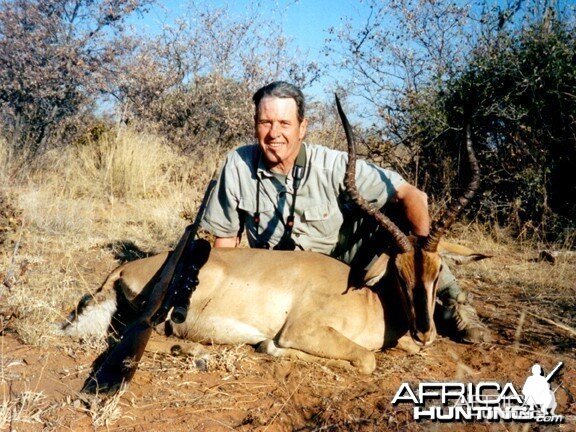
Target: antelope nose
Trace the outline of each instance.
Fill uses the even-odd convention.
[[[430,330],[425,332],[417,331],[412,332],[412,337],[415,343],[421,346],[427,346],[431,345],[434,341],[436,336],[436,332],[434,328]]]

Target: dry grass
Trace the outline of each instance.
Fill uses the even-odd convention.
[[[6,324],[24,344],[56,349],[72,359],[102,351],[101,341],[66,342],[53,333],[54,325],[62,321],[81,295],[94,290],[121,258],[167,249],[176,242],[187,222],[179,213],[194,214],[204,187],[221,156],[214,153],[208,161],[177,156],[157,137],[124,130],[91,145],[48,154],[33,166],[15,176],[17,162],[9,157],[0,140],[0,180],[4,188],[16,194],[23,221],[0,253],[0,332]],[[208,364],[208,375],[217,382],[202,377],[189,360],[145,356],[137,377],[155,379],[165,397],[149,394],[120,393],[114,398],[78,402],[77,397],[61,402],[59,409],[83,413],[94,429],[111,427],[131,416],[131,412],[186,408],[187,413],[220,422],[222,413],[230,413],[230,423],[248,431],[252,427],[273,430],[282,429],[283,425],[313,423],[326,430],[370,428],[394,417],[401,423],[390,423],[391,427],[402,430],[404,414],[390,411],[389,394],[380,395],[380,387],[410,371],[413,376],[426,376],[429,367],[444,367],[436,357],[378,357],[379,366],[372,378],[346,378],[351,374],[319,365],[306,365],[297,361],[278,360],[256,355],[247,347],[215,348]],[[538,245],[519,243],[502,229],[472,225],[457,225],[452,232],[452,239],[475,250],[496,255],[493,259],[453,269],[462,284],[484,300],[481,314],[491,326],[517,342],[514,349],[528,351],[549,342],[548,351],[568,352],[574,342],[561,329],[527,314],[522,325],[518,326],[523,310],[574,327],[576,322],[576,263],[572,260],[559,260],[555,265],[537,261]],[[18,422],[35,422],[58,431],[59,422],[53,413],[55,400],[37,389],[4,394],[0,407],[0,428]],[[454,354],[453,365],[448,375],[457,379],[473,374],[474,358]],[[368,414],[357,400],[379,400],[377,409]],[[248,415],[238,421],[231,413],[249,411]],[[14,276],[8,287],[1,281],[10,272]],[[342,405],[355,407],[342,413]]]
[[[122,403],[121,402],[126,392],[126,388],[121,388],[118,392],[111,396],[91,395],[82,395],[73,404],[75,404],[75,408],[86,413],[90,416],[92,424],[95,428],[103,426],[107,428],[115,424],[120,419],[123,417]]]
[[[66,312],[77,302],[80,293],[94,290],[106,272],[116,265],[116,260],[128,246],[142,253],[167,249],[178,239],[187,222],[179,215],[194,213],[201,198],[201,194],[221,156],[212,153],[211,158],[200,161],[178,155],[156,136],[138,134],[128,129],[105,137],[96,143],[48,153],[32,165],[23,169],[21,162],[12,158],[4,142],[0,140],[0,182],[2,189],[16,194],[16,204],[22,211],[22,223],[3,246],[0,256],[0,314],[3,332],[5,326],[15,333],[21,341],[32,346],[49,347],[59,346],[70,356],[76,357],[83,351],[99,352],[102,348],[102,341],[84,341],[72,348],[54,334],[55,325],[64,321]],[[0,410],[0,429],[24,422],[42,423],[49,429],[50,422],[44,415],[51,409],[43,392],[24,391],[3,394]],[[94,427],[110,426],[123,416],[120,402],[123,392],[112,398],[99,398],[79,405],[77,400],[63,403],[68,409],[87,412]],[[15,375],[6,377],[5,386],[19,378]],[[9,285],[1,283],[8,273],[13,275]]]
[[[493,258],[471,265],[452,268],[455,274],[465,288],[469,290],[475,299],[482,299],[486,304],[485,309],[480,311],[490,327],[499,329],[509,340],[513,340],[516,350],[534,351],[535,343],[550,352],[569,352],[573,350],[576,325],[576,257],[572,254],[557,260],[554,264],[539,259],[540,251],[547,247],[529,242],[517,241],[501,230],[488,229],[479,225],[457,226],[453,233],[459,242],[480,252],[492,254]],[[507,310],[504,316],[500,311]]]
[[[5,185],[7,181],[8,169],[10,165],[9,156],[9,147],[4,138],[0,136],[0,184]]]
[[[90,417],[92,424],[95,428],[102,426],[107,428],[117,422],[120,418],[124,417],[121,405],[121,400],[125,393],[124,388],[117,393],[110,397],[80,395],[80,398],[73,401],[69,398],[59,405],[49,398],[41,391],[33,391],[27,390],[14,394],[5,395],[0,405],[0,430],[27,430],[26,424],[39,424],[44,426],[43,430],[59,430],[57,416],[53,413],[58,409],[64,408],[85,413]]]
[[[48,406],[47,397],[41,392],[25,391],[16,395],[5,398],[0,406],[0,430],[5,427],[17,423],[43,423],[42,414],[46,413]]]
[[[96,142],[50,151],[38,160],[32,173],[36,181],[43,178],[53,190],[57,190],[66,198],[87,198],[100,199],[104,197],[112,201],[120,199],[131,200],[137,198],[156,198],[171,194],[193,182],[196,169],[188,158],[179,155],[161,139],[153,135],[137,133],[129,129],[122,129],[117,132],[106,133]],[[46,177],[46,167],[50,168],[59,175]]]
[[[552,303],[553,308],[566,302],[564,310],[567,314],[566,318],[573,323],[576,319],[576,271],[576,257],[568,256],[558,260],[553,264],[539,259],[539,252],[545,248],[541,246],[528,243],[517,243],[508,236],[503,241],[501,233],[495,236],[483,227],[475,225],[465,227],[461,226],[456,230],[457,240],[461,243],[478,251],[494,255],[494,258],[483,261],[476,265],[464,266],[457,269],[459,275],[469,281],[476,281],[476,287],[471,282],[471,289],[481,295],[483,288],[501,287],[502,296],[509,292],[505,287],[521,287],[522,294],[517,297],[523,307],[529,308],[534,312],[541,308],[545,309],[548,303]]]
[[[48,331],[53,323],[64,319],[63,312],[75,302],[79,293],[96,289],[95,281],[84,279],[86,268],[95,264],[88,261],[79,266],[78,258],[96,249],[102,258],[107,257],[108,261],[99,278],[114,265],[110,251],[130,245],[144,253],[168,249],[178,239],[187,223],[179,214],[193,214],[199,204],[202,192],[218,162],[220,155],[212,154],[209,160],[196,160],[178,155],[157,137],[135,133],[128,128],[105,136],[97,143],[49,152],[16,178],[8,189],[16,194],[18,207],[22,209],[23,225],[13,235],[13,239],[21,238],[21,244],[14,257],[14,249],[5,248],[0,257],[0,267],[17,273],[29,268],[7,293],[7,287],[0,287],[0,298],[6,301],[5,307],[26,318],[14,322],[19,335],[25,342],[37,345],[48,345],[53,339]],[[8,160],[5,143],[0,142],[0,159],[7,163],[0,174],[0,178],[8,179],[18,162]]]

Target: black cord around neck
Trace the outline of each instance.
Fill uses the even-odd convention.
[[[293,187],[293,198],[289,214],[285,222],[280,214],[280,219],[284,226],[285,230],[280,240],[279,244],[288,239],[291,238],[294,222],[295,206],[297,197],[297,193],[305,173],[306,159],[306,153],[304,144],[302,144],[294,165],[292,169]],[[258,173],[258,167],[262,153],[260,150],[259,156],[256,162],[256,171],[255,173],[257,181],[256,208],[253,218],[254,222],[256,225],[256,238],[259,238],[260,218],[260,208],[261,180]],[[265,248],[270,248],[267,243]]]

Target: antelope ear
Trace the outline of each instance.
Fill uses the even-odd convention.
[[[384,253],[379,256],[373,259],[371,263],[368,265],[363,281],[366,286],[374,286],[377,282],[381,280],[386,273],[390,256]]]
[[[457,244],[441,240],[438,246],[438,250],[442,257],[449,258],[459,265],[464,264],[471,262],[493,257],[493,255],[489,255],[475,252],[471,249]]]

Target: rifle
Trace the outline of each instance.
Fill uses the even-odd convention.
[[[85,382],[81,391],[88,393],[113,393],[124,383],[128,383],[134,375],[154,327],[166,320],[169,311],[173,308],[171,319],[176,323],[182,323],[186,318],[190,297],[198,283],[197,277],[199,270],[207,261],[210,250],[210,244],[204,240],[194,240],[205,210],[207,202],[216,183],[216,170],[205,193],[201,204],[193,224],[187,226],[174,251],[169,254],[163,265],[159,278],[155,284],[140,316],[126,328],[117,344],[111,347],[96,360],[93,370]]]
[[[548,383],[563,365],[563,362],[559,362],[557,366],[546,376],[546,380]]]

